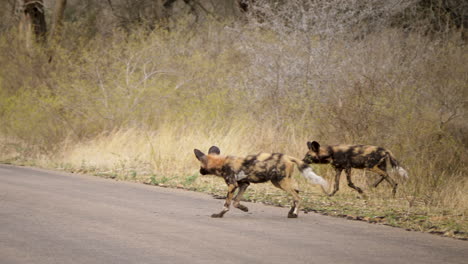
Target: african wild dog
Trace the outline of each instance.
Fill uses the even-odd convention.
[[[250,183],[261,183],[271,181],[273,185],[285,191],[293,196],[293,204],[288,214],[288,218],[296,218],[298,214],[300,202],[299,191],[294,188],[294,182],[292,176],[295,163],[299,170],[310,182],[321,185],[323,190],[329,185],[323,178],[315,174],[309,166],[300,160],[283,154],[277,153],[270,154],[266,153],[262,153],[245,157],[224,156],[220,155],[220,151],[218,147],[212,146],[206,155],[198,149],[194,149],[195,156],[201,163],[200,174],[205,175],[210,174],[224,178],[225,181],[228,186],[228,191],[222,212],[213,214],[212,217],[217,218],[221,218],[228,211],[236,189],[240,188],[233,201],[233,206],[243,211],[247,212],[248,208],[240,203],[240,199]]]
[[[328,196],[333,196],[338,190],[340,177],[342,170],[345,170],[348,182],[348,186],[356,190],[362,195],[363,191],[359,187],[355,186],[351,180],[351,168],[369,170],[375,172],[381,176],[373,185],[373,187],[377,187],[384,179],[393,186],[392,194],[396,195],[397,184],[389,175],[387,172],[387,164],[389,164],[391,168],[397,171],[399,175],[405,178],[408,178],[408,173],[401,167],[399,165],[397,161],[390,151],[381,147],[366,145],[343,145],[321,146],[318,142],[315,141],[311,142],[306,142],[309,150],[306,154],[303,161],[308,164],[316,163],[321,164],[326,164],[330,163],[335,169],[336,173],[335,178],[334,189]]]

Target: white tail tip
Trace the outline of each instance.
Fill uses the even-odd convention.
[[[406,179],[410,178],[409,177],[408,172],[404,169],[401,167],[397,167],[398,173],[398,174]]]
[[[311,168],[310,167],[305,169],[302,172],[303,176],[307,178],[312,183],[321,185],[323,188],[328,189],[328,182],[320,176],[319,176],[313,172]]]

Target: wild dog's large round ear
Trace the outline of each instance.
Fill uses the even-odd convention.
[[[307,144],[308,149],[311,150],[312,150],[312,142],[308,141]]]
[[[311,147],[309,149],[315,152],[319,152],[320,144],[318,142],[314,141],[311,143]]]
[[[204,153],[197,149],[194,149],[194,152],[196,157],[199,161],[203,161],[206,160],[206,155]]]
[[[220,154],[220,150],[217,146],[214,146],[210,147],[210,148],[208,152],[208,154],[214,154],[218,155]]]

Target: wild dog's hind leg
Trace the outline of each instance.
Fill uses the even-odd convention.
[[[333,196],[339,189],[340,177],[342,171],[343,170],[339,168],[335,168],[335,173],[336,171],[334,185],[334,189],[329,195],[329,196]]]
[[[346,168],[348,169],[345,169],[346,174],[348,183],[348,186],[356,190],[359,194],[363,194],[362,188],[361,190],[359,187],[355,186],[351,179],[351,168]]]
[[[392,185],[392,193],[393,197],[395,197],[398,185],[386,172],[386,176],[385,179],[388,183]]]
[[[388,174],[383,166],[382,166],[383,168],[382,169],[380,165],[379,167],[375,167],[371,170],[377,173],[392,186],[392,195],[395,196],[398,185]]]
[[[272,182],[275,186],[285,191],[290,194],[293,198],[293,202],[290,210],[288,213],[288,218],[297,218],[298,216],[299,209],[300,205],[300,196],[298,195],[298,191],[293,187],[293,183],[291,178],[285,178],[278,182]]]
[[[378,179],[377,180],[372,186],[375,188],[385,179],[385,176],[383,176],[379,174],[380,178]]]
[[[387,162],[386,164],[387,159],[383,158],[374,168],[370,169],[370,170],[377,173],[380,177],[373,185],[374,189],[375,188],[385,179],[387,174],[386,172]]]
[[[223,217],[224,214],[229,211],[230,206],[234,193],[237,188],[238,187],[234,184],[228,184],[228,191],[224,206],[222,211],[219,213],[212,214],[211,217],[215,218],[219,218]]]
[[[239,189],[239,190],[233,201],[233,205],[234,207],[239,209],[245,212],[248,212],[248,207],[245,206],[240,204],[240,199],[241,199],[243,194],[249,185],[249,182],[244,182],[240,184]]]

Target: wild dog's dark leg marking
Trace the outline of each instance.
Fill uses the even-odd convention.
[[[356,190],[357,192],[358,190],[358,193],[362,194],[363,192],[359,187],[355,186],[351,179],[351,168],[347,168],[346,170],[345,168],[346,177],[347,175],[348,186]]]
[[[229,211],[230,206],[234,193],[237,188],[237,186],[233,184],[229,184],[228,187],[228,191],[226,200],[222,211],[219,213],[212,214],[211,218],[212,217],[215,218],[219,218],[223,217],[224,214]]]
[[[343,170],[339,168],[335,168],[336,174],[335,173],[334,189],[329,195],[330,197],[334,195],[339,189],[340,177],[342,171]]]
[[[248,182],[244,182],[240,184],[239,189],[239,190],[233,201],[233,205],[234,207],[239,209],[245,212],[248,212],[248,207],[245,206],[240,204],[240,199],[241,199],[243,194],[249,185],[249,183]]]

